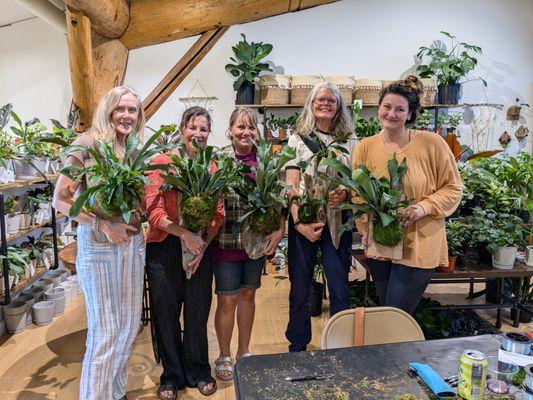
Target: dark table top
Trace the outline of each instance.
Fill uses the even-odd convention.
[[[501,337],[497,335],[485,335],[471,337],[367,346],[315,351],[254,356],[240,360],[235,367],[235,386],[238,400],[278,400],[311,399],[315,400],[380,399],[394,400],[398,396],[413,394],[418,399],[434,399],[421,380],[409,370],[408,363],[413,362],[427,363],[443,378],[458,373],[459,356],[466,349],[476,349],[488,355],[496,355],[501,343]],[[313,374],[334,374],[333,379],[295,382],[286,381],[284,377],[291,376],[311,375]]]
[[[512,269],[508,270],[504,270],[493,268],[491,265],[480,263],[472,256],[468,256],[465,260],[462,265],[456,267],[455,271],[451,273],[444,273],[436,272],[431,279],[480,278],[510,278],[533,277],[533,267],[529,267],[523,262],[517,261]],[[367,270],[367,259],[362,250],[356,250],[354,253],[356,260]]]

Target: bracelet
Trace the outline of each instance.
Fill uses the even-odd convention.
[[[95,215],[92,222],[92,229],[98,231],[99,231],[99,223],[101,219],[99,216]]]

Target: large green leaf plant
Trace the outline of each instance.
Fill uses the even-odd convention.
[[[357,218],[365,214],[370,214],[373,220],[373,240],[380,245],[389,246],[396,246],[403,238],[403,231],[400,220],[400,208],[404,207],[409,204],[409,200],[405,199],[405,195],[403,191],[403,180],[407,170],[407,163],[405,159],[399,164],[395,153],[393,158],[387,162],[388,177],[377,178],[362,164],[352,172],[349,168],[336,160],[324,159],[321,164],[330,166],[336,169],[345,177],[337,179],[337,183],[352,191],[365,202],[361,204],[343,204],[338,208],[352,210],[354,214],[353,218]],[[343,224],[343,230],[348,229],[354,223],[351,219],[347,224]]]
[[[90,210],[95,206],[104,213],[106,218],[110,218],[122,216],[123,220],[128,224],[132,218],[132,213],[139,209],[145,186],[150,182],[146,174],[150,170],[165,168],[164,166],[149,164],[149,159],[155,155],[170,149],[170,146],[160,145],[153,145],[159,135],[153,134],[142,147],[136,133],[132,132],[127,138],[123,159],[116,155],[111,144],[107,144],[99,140],[97,148],[89,148],[77,145],[68,147],[66,152],[79,151],[87,151],[94,161],[93,165],[82,167],[71,165],[62,169],[61,173],[79,183],[85,174],[88,178],[89,186],[73,203],[69,213],[69,217],[76,217],[83,208]]]
[[[463,42],[457,42],[455,36],[445,31],[439,32],[451,40],[450,47],[439,41],[435,42],[431,47],[421,46],[416,56],[420,62],[417,68],[419,75],[424,78],[428,78],[433,77],[437,80],[438,86],[460,83],[459,80],[469,74],[478,65],[478,60],[474,56],[482,53],[481,47]],[[484,86],[487,86],[486,81],[481,78],[477,78],[483,82]],[[424,59],[429,61],[424,63]]]
[[[253,83],[262,71],[272,71],[268,64],[260,61],[264,58],[272,51],[273,46],[270,44],[265,44],[262,42],[257,43],[253,42],[248,42],[245,35],[241,34],[243,40],[239,41],[235,46],[231,46],[235,57],[230,57],[230,60],[234,62],[226,64],[225,69],[228,72],[236,79],[233,85],[234,90],[237,91],[244,83]]]
[[[238,184],[241,178],[240,172],[242,163],[238,163],[231,157],[226,157],[222,155],[215,156],[214,150],[212,146],[201,147],[194,143],[196,150],[194,157],[188,157],[184,144],[179,149],[179,154],[168,154],[172,161],[169,165],[169,172],[162,175],[167,183],[165,189],[175,189],[183,195],[180,204],[180,214],[187,229],[193,232],[198,232],[208,227],[214,218],[218,199],[221,195],[230,191],[232,187]],[[212,162],[216,162],[216,170],[212,171]]]

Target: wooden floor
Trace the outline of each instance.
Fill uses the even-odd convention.
[[[38,327],[31,325],[22,333],[15,335],[6,335],[0,338],[0,400],[73,400],[78,398],[78,388],[86,331],[85,313],[83,296],[79,295],[68,307],[64,316],[55,318],[53,323],[46,327]],[[257,309],[251,344],[251,351],[256,354],[286,352],[288,347],[284,334],[288,318],[288,280],[273,279],[274,273],[262,278],[262,287],[257,293]],[[158,385],[161,367],[155,364],[150,339],[149,329],[144,328],[137,338],[130,361],[128,391],[140,399],[157,399],[155,392]],[[442,300],[452,302],[464,302],[467,285],[432,285],[428,291],[430,296]],[[218,347],[213,322],[213,317],[216,300],[215,295],[208,327],[210,357],[211,363],[218,355]],[[233,383],[218,381],[218,390],[210,399],[235,399]],[[319,348],[320,335],[326,320],[327,312],[321,317],[313,319],[313,339],[309,349]],[[206,399],[195,389],[188,389],[180,393],[180,399]],[[509,324],[508,312],[504,312],[504,323],[503,330],[514,330]],[[495,311],[488,311],[483,316],[494,321]],[[533,324],[520,326],[524,330],[533,330]],[[236,339],[234,334],[232,345],[232,352],[236,349]]]

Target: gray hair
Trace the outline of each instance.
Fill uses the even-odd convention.
[[[316,126],[316,119],[312,111],[312,104],[318,91],[321,89],[327,89],[331,90],[337,101],[337,110],[335,115],[332,120],[332,128],[331,135],[337,137],[355,133],[354,132],[354,127],[345,102],[344,101],[339,90],[335,84],[327,82],[320,82],[313,87],[304,105],[303,110],[297,121],[296,128],[296,133],[302,136],[306,136],[314,130]]]

